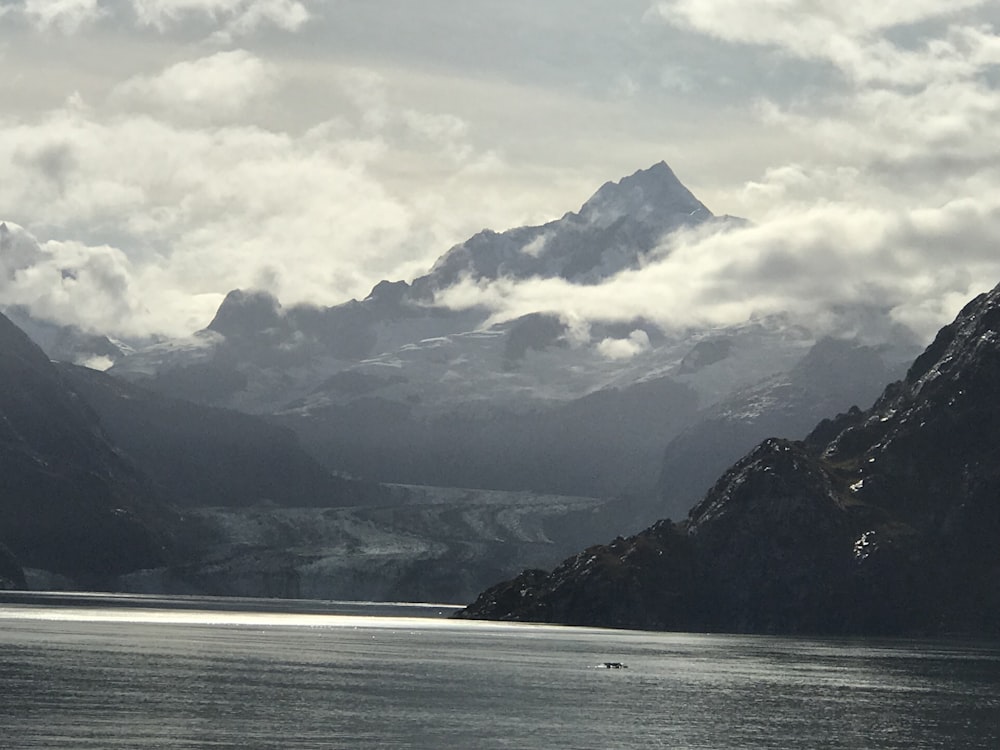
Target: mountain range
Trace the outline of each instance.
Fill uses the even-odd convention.
[[[205,329],[186,339],[143,347],[119,359],[109,373],[167,395],[256,414],[291,429],[328,470],[372,481],[604,497],[625,495],[645,499],[648,517],[685,511],[696,498],[687,493],[675,499],[662,491],[669,482],[688,482],[662,459],[665,446],[710,416],[712,407],[765,380],[790,372],[820,337],[787,316],[760,317],[728,328],[668,330],[651,320],[593,321],[583,334],[557,315],[541,311],[494,324],[487,309],[453,309],[436,304],[438,294],[463,278],[478,282],[507,278],[562,278],[575,284],[595,284],[665,251],[664,237],[677,230],[729,231],[745,222],[714,215],[684,187],[664,162],[601,187],[580,209],[544,225],[497,232],[485,230],[445,252],[428,273],[412,281],[379,282],[365,299],[324,308],[305,305],[284,306],[267,291],[233,290]],[[869,402],[885,382],[877,371],[865,384],[849,379],[820,401],[838,409]],[[912,340],[899,330],[875,344],[886,369],[899,368],[915,354]],[[772,413],[771,424],[785,434],[803,433],[819,413],[786,426]],[[724,455],[731,461],[760,438],[754,431]],[[608,344],[629,343],[631,356],[607,356]],[[861,314],[885,318],[885,311],[874,308]]]
[[[633,536],[589,548],[563,562],[550,573],[534,569],[485,591],[464,616],[636,628],[781,633],[952,634],[1000,635],[1000,552],[995,542],[1000,532],[1000,404],[1000,291],[999,287],[969,303],[911,366],[903,379],[888,386],[869,410],[854,409],[819,423],[803,441],[769,438],[732,465],[682,522],[661,521]]]
[[[46,355],[6,318],[0,316],[0,454],[3,460],[0,536],[6,572],[0,571],[5,580],[24,583],[23,572],[17,573],[11,561],[77,579],[81,585],[102,586],[119,573],[166,563],[181,520],[169,508],[157,502],[145,477],[112,445],[92,408],[67,386]]]
[[[546,310],[495,323],[486,308],[451,309],[436,301],[454,283],[538,277],[591,286],[669,251],[668,235],[678,230],[735,231],[746,222],[712,215],[663,163],[603,186],[580,209],[541,226],[481,232],[444,253],[427,274],[411,281],[381,281],[366,298],[328,307],[283,304],[265,290],[232,290],[206,327],[182,339],[130,342],[37,317],[29,305],[1,307],[47,351],[31,355],[54,395],[31,401],[38,423],[64,421],[47,411],[49,404],[77,403],[129,486],[136,511],[107,488],[104,503],[127,510],[150,535],[149,554],[118,565],[61,563],[50,542],[32,551],[14,531],[0,532],[0,575],[12,581],[14,558],[24,564],[27,585],[73,587],[99,580],[107,587],[155,592],[467,601],[490,583],[527,567],[553,564],[580,547],[616,533],[631,533],[660,517],[682,517],[729,464],[769,434],[801,439],[821,416],[872,402],[886,381],[901,374],[915,347],[911,334],[884,324],[887,312],[874,304],[849,314],[879,322],[881,340],[826,339],[788,315],[761,316],[724,328],[674,328],[649,320],[593,320],[585,332]],[[9,273],[31,261],[33,238],[6,223],[0,233],[0,259]],[[12,393],[32,375],[9,370]],[[628,356],[608,355],[614,344],[627,344]],[[106,373],[78,366],[113,363]]]

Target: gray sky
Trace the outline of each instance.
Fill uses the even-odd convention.
[[[928,336],[970,296],[1000,282],[1000,45],[997,4],[970,0],[884,0],[876,5],[798,0],[329,0],[0,0],[0,218],[27,229],[41,245],[4,260],[0,288],[4,301],[28,304],[39,315],[124,335],[152,332],[183,334],[206,325],[228,289],[255,286],[271,288],[283,302],[335,303],[366,294],[379,279],[412,279],[452,245],[484,227],[499,229],[546,221],[576,208],[602,184],[664,159],[711,210],[751,218],[752,228],[720,237],[687,236],[642,270],[587,289],[550,281],[456,289],[452,300],[489,299],[504,314],[550,308],[575,318],[648,315],[669,323],[730,323],[754,313],[789,310],[818,319],[827,305],[882,302],[897,319]]]

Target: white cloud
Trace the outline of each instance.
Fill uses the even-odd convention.
[[[24,305],[40,318],[67,323],[79,320],[87,327],[106,332],[124,329],[131,334],[146,328],[148,311],[132,287],[133,271],[127,257],[119,250],[106,246],[86,246],[77,242],[48,242],[40,245],[35,238],[21,227],[8,222],[6,231],[0,231],[0,248],[2,252],[0,287],[5,305]]]
[[[216,117],[232,117],[239,114],[248,103],[269,93],[277,83],[278,74],[274,67],[245,50],[229,50],[195,60],[178,62],[153,76],[134,76],[116,87],[112,93],[113,100],[136,109],[150,109],[167,114],[209,119]]]
[[[287,304],[303,301],[330,304],[365,295],[380,278],[409,279],[425,271],[441,251],[480,228],[484,210],[504,192],[495,183],[507,178],[511,168],[490,152],[479,152],[466,140],[468,125],[453,115],[398,106],[376,85],[379,128],[372,129],[371,101],[343,111],[342,116],[297,133],[235,120],[253,96],[270,94],[271,70],[252,55],[237,50],[174,65],[155,75],[131,79],[111,92],[112,108],[89,105],[76,94],[63,106],[35,118],[0,119],[0,203],[8,215],[43,237],[52,259],[20,277],[19,301],[38,295],[33,310],[48,318],[121,335],[156,332],[182,335],[207,324],[226,291],[265,283]],[[44,291],[67,254],[80,267],[89,247],[109,276],[108,256],[115,249],[119,284],[96,284],[96,269]],[[390,185],[401,162],[408,170],[433,168],[436,179],[419,192],[398,191]],[[529,194],[491,214],[519,223],[538,206]],[[83,306],[74,290],[85,288],[94,298]],[[100,295],[121,297],[102,303]]]
[[[312,18],[307,3],[296,0],[131,0],[139,25],[152,27],[162,31],[189,19],[208,20],[219,25],[221,36],[244,36],[264,26],[273,26],[286,31],[297,31]]]
[[[122,252],[115,265],[127,279],[126,308],[149,329],[183,333],[206,323],[222,295],[232,287],[266,284],[287,303],[306,299],[330,304],[363,294],[380,278],[411,278],[426,270],[440,253],[480,229],[541,223],[579,206],[598,185],[665,158],[713,210],[754,218],[755,227],[720,237],[689,236],[640,272],[625,273],[606,284],[582,289],[557,281],[466,285],[450,293],[455,305],[490,301],[502,316],[547,309],[573,319],[652,317],[666,323],[727,323],[754,313],[790,308],[828,327],[844,324],[823,307],[882,301],[898,320],[930,332],[967,295],[1000,280],[992,250],[1000,188],[1000,39],[992,26],[1000,17],[986,2],[891,1],[870,7],[795,0],[677,0],[654,4],[655,25],[637,23],[647,2],[573,5],[561,0],[538,10],[471,1],[459,17],[444,0],[424,4],[271,0],[80,0],[43,6],[75,33],[46,48],[26,29],[24,1],[4,17],[22,34],[7,41],[0,122],[0,205],[7,216],[29,227],[58,254]],[[608,98],[616,80],[641,86],[641,96]],[[214,54],[211,37],[237,48]],[[46,309],[70,313],[51,296]],[[95,26],[94,13],[116,11]],[[108,317],[94,308],[94,325]]]
[[[817,3],[813,0],[669,0],[654,4],[653,12],[668,23],[731,42],[774,46],[800,58],[827,60],[859,80],[884,80],[905,83],[917,83],[926,73],[926,64],[963,67],[960,51],[944,40],[938,40],[923,51],[912,53],[888,41],[883,35],[886,30],[953,16],[959,11],[984,5],[984,0],[958,0],[944,4],[938,0],[887,0],[874,5],[846,3]]]
[[[227,42],[270,28],[288,32],[298,32],[316,16],[309,7],[318,4],[317,0],[11,0],[0,8],[0,16],[13,15],[23,18],[32,26],[41,31],[56,30],[68,35],[77,34],[98,20],[114,17],[160,32],[167,32],[189,22],[209,24],[211,37],[218,41]]]
[[[55,29],[68,34],[75,33],[82,27],[97,20],[106,12],[99,7],[98,0],[24,0],[22,11],[24,15],[33,25],[41,30]]]
[[[457,307],[486,303],[496,312],[494,320],[514,318],[532,311],[543,311],[579,319],[625,321],[643,317],[669,327],[733,325],[761,315],[789,312],[820,334],[865,335],[872,332],[845,329],[858,321],[835,310],[884,309],[894,321],[905,325],[926,340],[973,295],[991,287],[1000,279],[1000,260],[995,251],[995,240],[1000,234],[1000,189],[975,200],[967,199],[936,207],[890,210],[847,203],[826,203],[773,215],[762,224],[711,235],[693,233],[676,235],[659,258],[640,270],[628,270],[599,285],[577,286],[560,279],[510,280],[475,284],[467,280],[440,295],[440,302]],[[624,354],[630,349],[621,340],[601,343],[607,354]]]
[[[619,360],[630,359],[645,351],[650,349],[650,341],[647,333],[642,330],[635,330],[625,339],[606,338],[599,342],[596,348],[601,355],[608,359]]]

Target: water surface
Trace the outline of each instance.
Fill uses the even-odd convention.
[[[651,633],[461,622],[440,619],[446,608],[393,608],[353,605],[344,614],[255,611],[252,604],[231,612],[200,608],[197,602],[157,599],[155,609],[104,601],[0,604],[0,747],[5,748],[672,748],[878,748],[1000,748],[1000,644],[939,641],[863,641]],[[605,661],[625,662],[627,669],[598,669]]]

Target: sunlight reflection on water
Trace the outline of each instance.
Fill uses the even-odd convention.
[[[403,616],[387,617],[375,606],[346,605],[347,614],[197,610],[189,609],[0,605],[0,747],[22,748],[411,748],[751,748],[949,750],[999,747],[1000,646],[982,643],[834,640],[634,632],[443,620],[449,609],[394,608]],[[606,660],[626,663],[627,669],[598,669]]]

